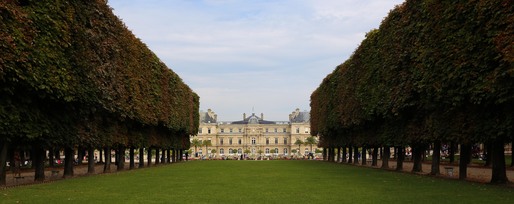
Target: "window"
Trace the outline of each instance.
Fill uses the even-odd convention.
[[[224,128],[221,128],[221,133],[224,133]]]
[[[229,130],[231,134],[233,131],[233,129],[231,128]]]
[[[296,128],[296,133],[300,133],[300,128]]]
[[[304,131],[306,134],[309,133],[309,128],[305,128],[305,131]]]
[[[266,148],[265,151],[266,154],[269,154],[270,153],[270,149],[268,148]]]
[[[275,129],[274,127],[274,132],[278,132],[276,127]]]
[[[286,148],[284,148],[284,154],[287,154],[288,153],[288,149]]]
[[[278,144],[278,138],[275,138],[275,144]]]
[[[238,138],[238,144],[242,144],[242,139],[240,138]]]
[[[275,148],[275,154],[278,154],[279,152],[278,148]]]
[[[266,144],[269,144],[269,138],[266,138]]]
[[[208,128],[208,134],[211,134],[211,128]]]
[[[220,145],[223,145],[223,138],[220,138]]]
[[[307,148],[305,148],[305,154],[308,154],[309,153],[309,149]]]
[[[254,138],[252,138],[251,142],[253,143],[251,144],[256,144],[256,139]]]
[[[242,154],[242,149],[240,147],[238,150],[238,154]]]
[[[287,144],[287,139],[288,138],[284,137],[284,144]]]
[[[199,128],[199,134],[202,134],[202,128]]]
[[[229,144],[232,145],[232,138],[229,138]]]
[[[238,130],[241,134],[242,130],[240,127]]]
[[[266,127],[265,132],[268,132],[268,128],[267,129]]]
[[[232,154],[232,149],[230,148],[228,153],[231,154]]]
[[[283,132],[287,132],[286,128],[283,128]]]
[[[224,149],[222,147],[220,150],[220,154],[224,154]]]

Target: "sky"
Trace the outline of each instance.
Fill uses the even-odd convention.
[[[259,116],[264,113],[264,120],[281,121],[288,121],[288,116],[297,108],[303,111],[310,111],[310,95],[319,86],[323,79],[339,65],[348,59],[370,30],[378,28],[381,22],[395,6],[401,4],[404,0],[109,0],[108,4],[112,7],[114,12],[138,38],[142,40],[166,65],[181,77],[184,82],[200,96],[200,110],[206,111],[210,109],[218,115],[218,121],[234,121],[243,119],[243,113],[249,114],[255,113]]]

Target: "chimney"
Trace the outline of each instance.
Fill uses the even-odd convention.
[[[263,115],[263,113],[261,113],[261,120],[264,120]]]
[[[247,119],[246,118],[246,113],[243,113],[243,120]]]

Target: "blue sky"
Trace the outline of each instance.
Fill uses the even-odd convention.
[[[319,86],[323,78],[348,58],[364,38],[366,32],[378,27],[383,19],[394,6],[402,3],[402,0],[157,0],[109,0],[108,3],[132,32],[145,43],[169,67],[175,72],[201,97],[200,110],[213,109],[218,115],[218,120],[225,121],[241,120],[243,113],[251,114],[253,109],[256,114],[264,113],[265,120],[287,121],[289,114],[297,108],[309,111],[310,94]]]

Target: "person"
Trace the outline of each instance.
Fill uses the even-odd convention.
[[[15,152],[14,157],[14,175],[20,177],[21,175],[21,161],[20,157],[19,152]]]

